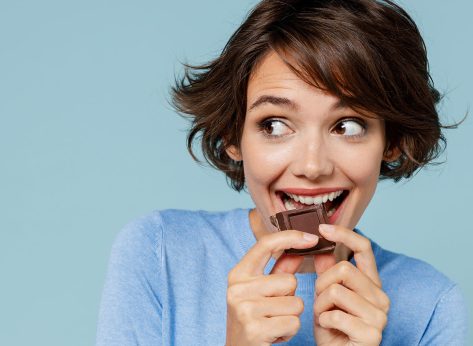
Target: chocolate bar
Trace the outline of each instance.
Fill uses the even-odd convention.
[[[318,228],[319,224],[327,224],[329,223],[325,208],[319,204],[310,207],[282,212],[280,212],[270,217],[271,223],[281,231],[292,229],[314,234],[320,237],[316,246],[305,249],[297,249],[291,248],[284,251],[286,254],[309,255],[326,253],[330,253],[334,251],[336,243],[323,238],[320,234]]]

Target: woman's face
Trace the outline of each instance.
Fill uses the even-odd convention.
[[[244,173],[248,190],[256,206],[256,216],[259,224],[265,226],[266,231],[275,231],[269,220],[270,215],[289,209],[301,208],[307,205],[324,203],[329,216],[330,223],[336,223],[350,228],[354,228],[375,192],[385,145],[384,124],[382,120],[363,116],[340,104],[338,98],[325,93],[301,80],[275,53],[271,52],[263,60],[250,77],[247,93],[247,109],[240,149],[231,146],[226,150],[234,160],[243,160]]]

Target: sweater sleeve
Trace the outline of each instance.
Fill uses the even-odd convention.
[[[162,306],[159,295],[160,288],[162,228],[154,223],[141,220],[128,225],[119,233],[113,244],[108,266],[108,270],[102,295],[98,321],[96,346],[162,345]]]
[[[458,285],[453,285],[439,300],[436,306],[429,322],[420,342],[420,345],[467,345],[468,329],[468,322],[467,305],[463,295]]]

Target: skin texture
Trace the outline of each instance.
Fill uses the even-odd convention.
[[[229,146],[226,152],[235,160],[243,160],[247,188],[257,208],[250,212],[250,221],[257,242],[229,274],[227,296],[227,346],[244,345],[268,345],[292,339],[300,327],[299,317],[303,310],[303,301],[294,294],[297,283],[294,272],[316,271],[318,275],[314,308],[314,334],[317,345],[379,345],[389,309],[389,300],[382,288],[369,240],[352,231],[372,198],[377,185],[381,161],[395,159],[396,150],[388,158],[384,154],[385,143],[384,124],[381,119],[365,117],[348,108],[336,108],[338,99],[304,82],[273,52],[269,52],[253,72],[249,81],[247,95],[248,105],[240,148]],[[337,187],[350,191],[340,214],[328,232],[320,231],[325,238],[338,242],[335,254],[304,257],[283,255],[283,249],[312,247],[319,239],[306,242],[303,232],[292,230],[279,233],[269,221],[269,216],[286,209],[276,192],[286,188],[327,188]],[[252,108],[253,103],[263,95],[267,95],[289,99],[296,107],[266,102]],[[263,275],[263,270],[271,256],[278,258],[270,275]],[[347,261],[348,253],[354,253],[356,267]],[[277,120],[260,126],[265,119]]]

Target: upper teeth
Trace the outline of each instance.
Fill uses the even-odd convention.
[[[322,195],[314,196],[304,196],[288,193],[286,194],[296,201],[308,205],[325,203],[328,200],[332,201],[343,193],[343,190],[339,190],[341,191],[337,191]]]

